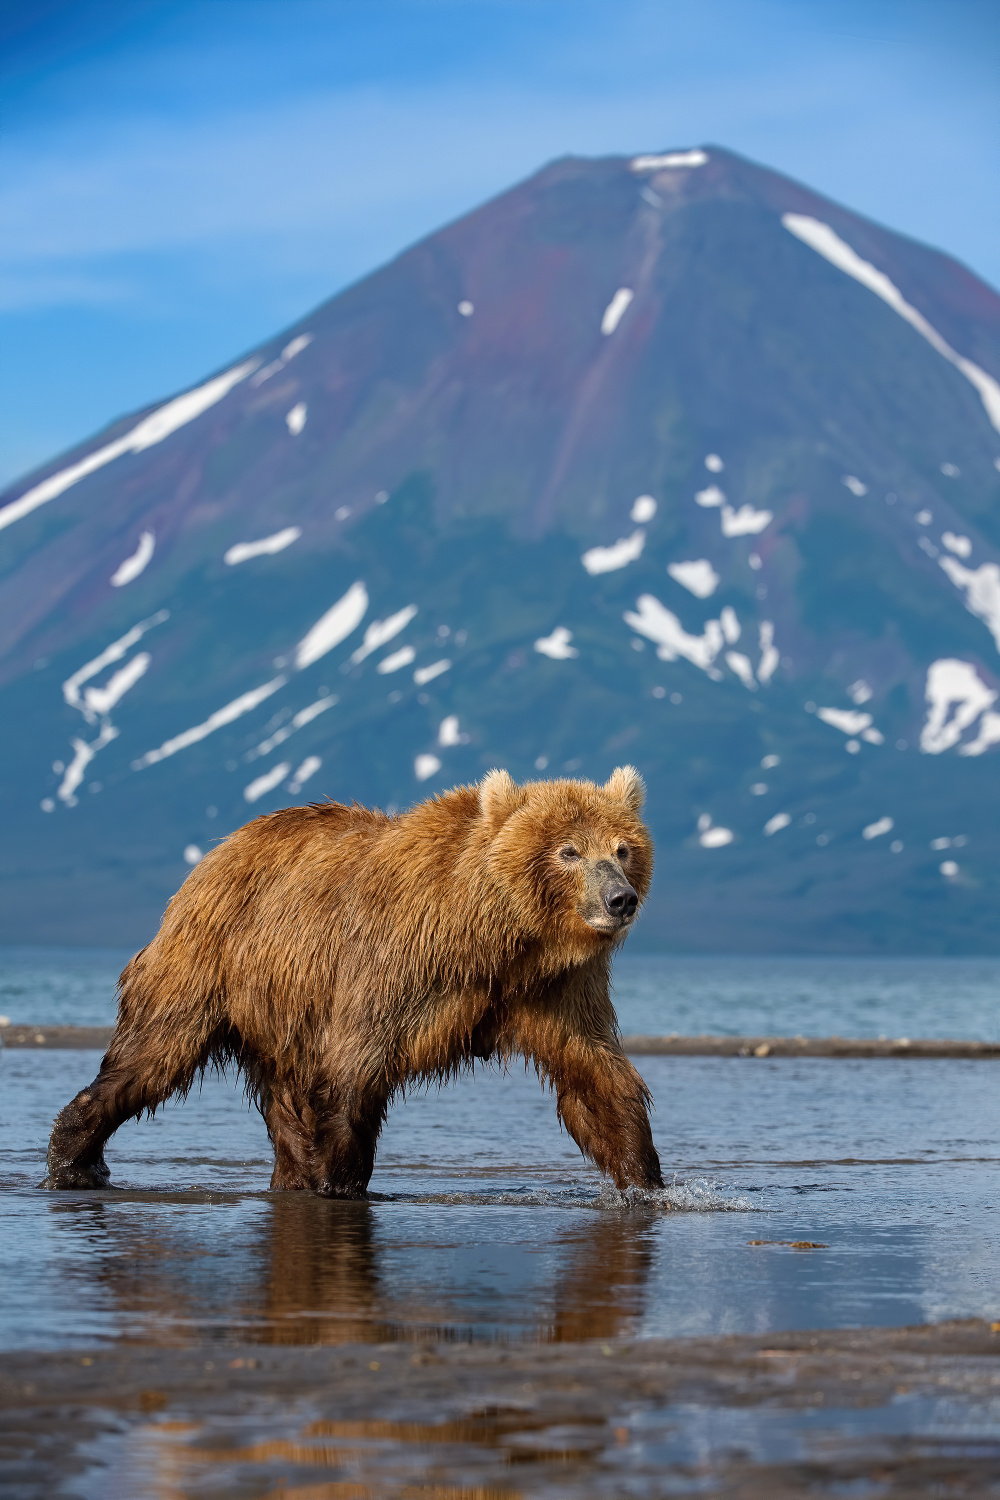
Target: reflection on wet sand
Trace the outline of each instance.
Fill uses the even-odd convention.
[[[642,1315],[653,1258],[653,1228],[658,1217],[655,1211],[637,1209],[621,1214],[601,1213],[572,1241],[573,1253],[564,1257],[556,1283],[554,1299],[555,1316],[544,1336],[550,1343],[575,1342],[588,1339],[608,1339],[623,1334],[636,1325]]]
[[[400,1224],[403,1205],[337,1202],[291,1192],[250,1200],[148,1195],[138,1201],[56,1200],[52,1210],[81,1246],[76,1260],[92,1300],[96,1284],[112,1305],[124,1339],[179,1346],[196,1330],[201,1338],[282,1345],[447,1341],[486,1338],[556,1343],[615,1337],[635,1327],[642,1316],[652,1263],[655,1211],[577,1213],[536,1260],[509,1245],[503,1295],[522,1301],[518,1319],[496,1306],[501,1294],[488,1277],[471,1297],[456,1237],[477,1220],[474,1208],[457,1218],[444,1206],[422,1225],[419,1243]],[[407,1260],[405,1278],[396,1271],[402,1250]]]
[[[384,1342],[400,1335],[386,1322],[379,1304],[379,1283],[371,1205],[367,1203],[340,1203],[298,1193],[277,1196],[268,1204],[267,1247],[258,1299],[260,1325],[252,1335],[255,1341],[284,1344],[336,1344],[354,1342]]]
[[[146,1428],[138,1435],[147,1472],[157,1474],[157,1500],[189,1500],[192,1485],[201,1490],[207,1480],[228,1493],[236,1475],[250,1473],[266,1484],[268,1473],[285,1472],[277,1485],[263,1492],[269,1496],[300,1500],[373,1500],[388,1492],[402,1500],[518,1500],[522,1489],[442,1481],[445,1473],[478,1468],[580,1464],[598,1457],[608,1442],[607,1423],[598,1417],[554,1427],[544,1416],[514,1406],[476,1410],[463,1419],[439,1421],[316,1421],[305,1425],[296,1437],[253,1441],[215,1441],[199,1423],[166,1423]],[[311,1474],[366,1475],[368,1483],[345,1477],[300,1483],[288,1471],[305,1480]]]

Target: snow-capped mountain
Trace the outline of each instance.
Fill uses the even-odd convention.
[[[641,941],[674,948],[996,951],[1000,654],[1000,296],[951,259],[872,224],[793,182],[712,146],[620,159],[562,161],[441,231],[192,390],[122,421],[0,496],[1,937],[7,941],[143,942],[187,869],[213,841],[257,812],[325,796],[398,806],[500,764],[516,776],[605,775],[626,759],[645,773],[659,866]]]

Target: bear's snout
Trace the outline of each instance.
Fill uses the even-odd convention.
[[[585,863],[585,896],[577,910],[588,925],[610,937],[630,925],[638,909],[639,895],[617,863],[603,858],[593,864]]]
[[[636,891],[628,883],[622,882],[606,888],[603,893],[603,903],[608,915],[617,921],[623,923],[631,921],[637,909],[638,899]]]

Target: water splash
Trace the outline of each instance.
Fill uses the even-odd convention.
[[[627,1214],[637,1210],[707,1213],[760,1211],[762,1203],[752,1201],[725,1184],[706,1178],[681,1179],[676,1176],[662,1189],[648,1190],[630,1186],[624,1193],[608,1182],[593,1186],[568,1185],[559,1189],[529,1185],[515,1188],[470,1190],[461,1188],[429,1193],[374,1193],[370,1195],[373,1201],[474,1207],[513,1206],[535,1208],[587,1209],[605,1213]]]
[[[598,1195],[597,1206],[606,1211],[627,1211],[635,1208],[650,1207],[664,1210],[694,1213],[741,1212],[759,1211],[761,1206],[728,1186],[710,1178],[681,1179],[675,1174],[663,1189],[648,1190],[631,1186],[623,1193],[610,1184],[603,1184]]]

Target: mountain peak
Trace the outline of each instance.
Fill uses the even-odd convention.
[[[319,793],[394,806],[499,763],[515,774],[607,774],[626,749],[647,780],[660,869],[644,931],[649,942],[739,948],[991,946],[1000,675],[1000,297],[948,257],[896,235],[765,168],[709,143],[594,160],[567,156],[426,239],[189,391],[120,422],[0,497],[3,712],[19,727],[4,748],[10,932],[55,939],[139,940],[184,872],[184,858],[257,811]]]

